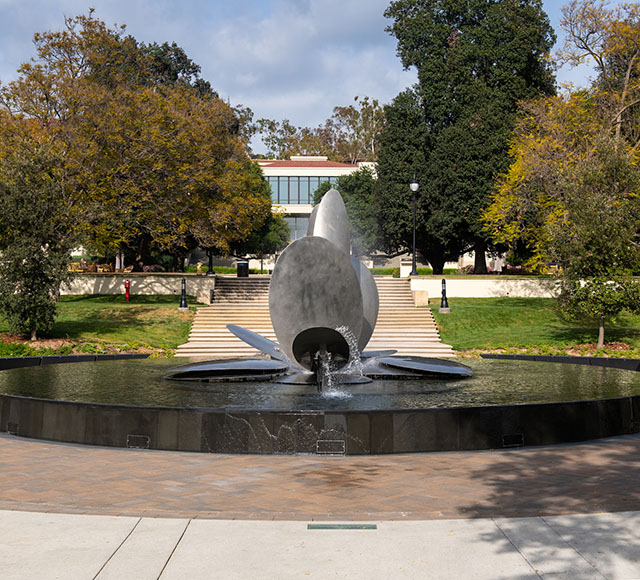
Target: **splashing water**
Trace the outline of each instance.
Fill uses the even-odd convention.
[[[326,358],[322,358],[320,361],[321,369],[317,370],[322,377],[322,385],[321,392],[325,393],[324,392],[333,390],[335,386],[335,378],[331,366],[330,361]]]
[[[341,382],[342,373],[337,372],[329,359],[322,359],[320,362],[322,369],[320,373],[322,377],[322,385],[319,394],[326,399],[346,399],[352,396],[350,393],[342,389],[343,385],[342,380]]]
[[[350,329],[345,326],[340,326],[334,329],[343,336],[349,347],[349,360],[346,366],[340,369],[340,373],[345,375],[362,376],[363,374],[363,365],[361,361],[359,348],[358,347],[358,340]]]

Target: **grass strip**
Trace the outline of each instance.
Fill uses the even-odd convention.
[[[443,342],[452,345],[455,350],[503,350],[511,352],[528,352],[544,354],[566,353],[574,351],[578,354],[594,354],[597,335],[597,323],[567,321],[563,319],[553,298],[506,298],[449,298],[451,314],[438,314],[440,299],[431,300],[429,305],[435,317]],[[605,329],[605,348],[596,352],[601,355],[628,356],[640,356],[640,316],[623,313],[616,321],[607,325]]]
[[[58,315],[51,331],[43,334],[35,344],[23,338],[10,334],[7,322],[0,318],[0,356],[18,356],[83,353],[98,354],[106,352],[156,352],[160,354],[172,355],[175,348],[187,340],[196,304],[194,297],[188,298],[189,312],[178,311],[179,296],[154,296],[136,295],[127,303],[123,295],[82,295],[78,296],[62,296],[58,305]]]

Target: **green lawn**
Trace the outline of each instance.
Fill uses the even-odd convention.
[[[0,342],[0,356],[21,356],[33,354],[68,354],[72,352],[91,353],[122,351],[156,352],[170,355],[172,350],[187,340],[196,300],[189,298],[190,312],[178,312],[179,297],[173,296],[131,296],[131,303],[126,303],[123,295],[63,296],[58,306],[58,316],[54,328],[35,346],[7,335],[9,327],[0,318],[0,329],[4,342]],[[449,298],[451,313],[447,315],[438,314],[439,300],[432,300],[430,305],[439,327],[442,340],[458,351],[504,350],[510,352],[593,354],[597,333],[597,326],[565,322],[559,315],[553,299],[533,298]],[[606,328],[605,339],[608,344],[601,353],[622,356],[640,356],[640,317],[626,314]]]
[[[44,335],[34,350],[31,345],[18,343],[0,344],[0,356],[78,352],[107,352],[116,350],[136,350],[169,351],[187,340],[193,315],[193,308],[188,312],[178,311],[179,296],[132,296],[130,302],[126,302],[123,295],[93,295],[89,296],[62,296],[58,306],[58,315],[53,329]],[[9,330],[5,321],[0,318],[0,332],[7,334]],[[187,300],[190,308],[196,303],[192,297]]]
[[[443,342],[450,344],[457,350],[479,349],[484,350],[500,349],[545,352],[580,350],[589,350],[586,346],[579,345],[595,344],[597,337],[597,324],[571,323],[562,319],[556,308],[555,299],[535,298],[449,298],[450,314],[438,314],[440,300],[432,300],[430,305],[439,328]],[[622,351],[628,356],[632,350],[640,354],[640,316],[624,314],[613,324],[609,324],[605,329],[605,343],[623,343],[604,347],[606,352],[612,353]]]

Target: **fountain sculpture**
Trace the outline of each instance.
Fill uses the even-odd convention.
[[[262,358],[242,358],[194,363],[171,369],[172,359],[108,360],[112,356],[32,357],[0,360],[0,400],[0,431],[28,437],[85,444],[224,453],[366,454],[489,449],[560,443],[640,432],[640,374],[637,360],[583,359],[580,365],[549,362],[470,361],[471,368],[452,361],[398,355],[395,351],[366,351],[378,314],[377,286],[367,269],[349,254],[349,235],[344,204],[338,192],[330,190],[312,214],[307,236],[290,244],[278,260],[271,280],[269,306],[277,343],[236,325],[227,329],[262,353]],[[570,357],[539,357],[548,361],[577,362]]]
[[[473,374],[469,367],[456,362],[420,357],[395,356],[395,350],[371,352],[365,350],[375,328],[379,306],[378,291],[372,275],[362,262],[350,254],[350,235],[345,205],[339,192],[333,189],[326,193],[311,215],[307,235],[293,242],[284,250],[276,263],[270,283],[269,304],[271,318],[278,344],[249,330],[233,325],[226,326],[236,336],[268,356],[272,360],[240,359],[189,364],[172,370],[168,377],[174,380],[250,380],[252,376],[264,381],[267,376],[275,382],[302,384],[316,384],[321,392],[334,383],[349,384],[369,382],[373,379],[431,376],[459,378]]]

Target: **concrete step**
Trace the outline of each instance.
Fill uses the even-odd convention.
[[[268,312],[264,313],[262,312],[256,313],[246,310],[240,310],[238,311],[218,311],[206,314],[198,315],[197,320],[208,321],[233,317],[238,318],[261,320],[271,320]]]
[[[257,355],[258,351],[242,342],[228,331],[226,324],[235,324],[256,332],[270,340],[277,341],[270,319],[268,297],[269,277],[240,279],[233,277],[217,277],[213,305],[199,309],[194,319],[188,342],[177,349],[176,356],[190,356],[198,358],[221,358]],[[427,309],[417,309],[414,305],[409,280],[386,277],[374,277],[378,289],[380,307],[376,328],[366,350],[378,350],[395,349],[402,355],[449,357],[455,356],[450,346],[442,344],[431,311]]]
[[[409,334],[405,333],[401,334],[395,334],[384,332],[375,332],[372,336],[371,340],[386,340],[403,341],[432,340],[439,340],[439,333],[435,330],[432,331],[426,330],[423,332]]]
[[[252,301],[243,301],[245,302],[231,303],[216,303],[210,306],[201,308],[198,312],[201,315],[205,315],[218,312],[224,313],[225,312],[246,312],[265,313],[269,313],[269,308],[268,303],[256,303]]]
[[[242,357],[252,357],[260,354],[256,349],[252,349],[244,351],[236,347],[225,350],[211,350],[206,348],[189,350],[178,350],[175,355],[178,358],[186,357],[193,358],[197,358],[205,360],[222,359]],[[431,358],[453,358],[457,355],[450,349],[442,350],[425,348],[425,349],[416,350],[396,349],[396,356],[417,356]],[[381,349],[376,348],[375,350],[388,350],[387,348]]]

